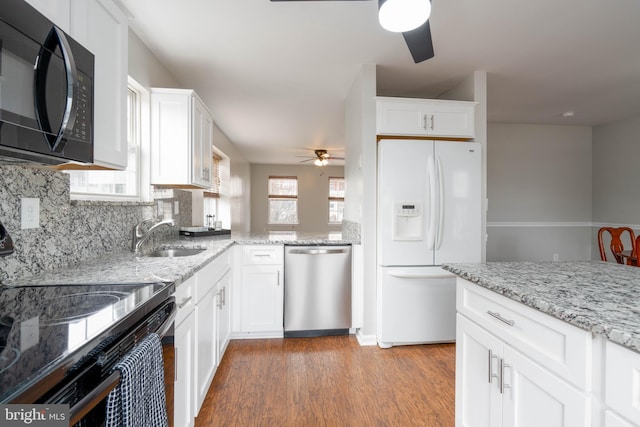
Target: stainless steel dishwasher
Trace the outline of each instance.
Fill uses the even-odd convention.
[[[284,301],[284,337],[304,337],[348,334],[351,323],[351,245],[331,246],[287,246],[285,248]]]

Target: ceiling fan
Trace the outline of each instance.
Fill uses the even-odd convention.
[[[434,57],[434,53],[429,21],[428,19],[422,24],[413,30],[401,32],[404,38],[415,63],[419,63]],[[276,2],[310,1],[370,1],[368,0],[271,0],[269,1]],[[378,0],[380,9],[387,0]]]
[[[329,162],[329,160],[344,160],[344,157],[338,157],[332,156],[324,149],[314,149],[315,157],[309,157],[305,160],[300,161],[300,163],[304,163],[308,162],[313,161],[316,166],[326,166]],[[307,157],[305,156],[297,156],[300,157]]]

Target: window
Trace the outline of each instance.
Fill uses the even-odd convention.
[[[269,177],[268,182],[269,221],[269,224],[298,224],[298,219],[297,205],[298,187],[297,177]]]
[[[141,176],[142,163],[141,159],[142,133],[142,110],[145,105],[148,109],[148,92],[133,80],[129,78],[129,87],[127,97],[127,126],[128,160],[127,167],[124,171],[101,170],[69,170],[70,180],[70,190],[74,198],[91,199],[119,199],[140,200],[146,197],[142,193]],[[143,102],[144,97],[147,101]]]
[[[329,223],[341,223],[343,218],[344,208],[344,204],[345,182],[343,177],[329,177]]]
[[[215,147],[213,147],[212,176],[212,184],[210,190],[204,192],[204,224],[212,227],[214,221],[221,221],[226,224],[230,219],[230,210],[229,206],[230,190],[230,159]]]

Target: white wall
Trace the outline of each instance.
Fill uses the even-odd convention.
[[[320,167],[309,165],[287,165],[251,164],[251,171],[251,232],[263,232],[271,230],[293,230],[303,232],[318,232],[341,231],[341,224],[335,224],[329,225],[329,216],[328,212],[329,204],[329,177],[344,177],[344,166],[330,166]],[[268,225],[268,180],[269,176],[296,176],[298,180],[298,213],[299,225]]]
[[[140,38],[129,28],[128,39],[128,74],[148,90],[152,87],[169,87],[180,88],[181,84],[144,44]]]
[[[488,226],[487,261],[552,261],[555,253],[559,260],[587,260],[591,258],[592,153],[592,134],[590,126],[561,126],[489,123],[487,137],[488,158],[487,162]]]
[[[375,343],[377,317],[376,312],[376,205],[376,170],[377,166],[376,127],[376,109],[375,105],[376,87],[376,65],[364,64],[357,74],[347,96],[345,104],[345,174],[346,182],[345,205],[345,219],[360,223],[361,227],[363,286],[362,304],[363,308],[361,325],[357,333],[362,342]]]

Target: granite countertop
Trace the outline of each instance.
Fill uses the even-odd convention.
[[[235,244],[286,244],[307,245],[348,244],[356,243],[342,239],[341,233],[311,233],[278,232],[274,233],[234,233],[224,236],[188,237],[182,236],[159,243],[156,248],[202,248],[206,250],[199,254],[183,257],[166,258],[162,257],[148,257],[127,251],[110,254],[69,266],[68,267],[10,281],[4,284],[8,286],[77,284],[150,283],[159,282],[172,282],[177,286],[186,280],[227,249]]]
[[[457,264],[446,264],[443,268],[463,278],[500,294],[583,329],[602,335],[611,341],[640,353],[640,272],[640,268],[598,261],[586,262],[500,262]]]

